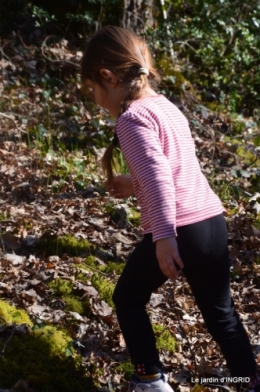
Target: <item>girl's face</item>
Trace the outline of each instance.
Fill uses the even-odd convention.
[[[106,90],[96,83],[93,83],[92,85],[93,93],[96,104],[100,106],[105,108],[104,104],[106,100]]]
[[[122,97],[122,89],[118,87],[118,88],[114,87],[111,83],[104,81],[104,87],[96,83],[91,82],[91,87],[96,104],[102,107],[103,108],[108,110],[113,117],[117,118],[120,112]]]

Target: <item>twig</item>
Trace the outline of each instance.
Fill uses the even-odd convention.
[[[186,45],[192,50],[196,53],[197,53],[197,50],[193,47],[186,41],[179,41],[175,42],[176,46],[178,44],[182,45]]]
[[[9,114],[3,114],[5,113],[0,113],[1,116],[2,114],[5,118],[7,115],[9,119],[9,115],[10,114],[17,117],[23,118],[24,116],[20,114],[10,111],[9,112]],[[10,119],[12,119],[11,116]]]
[[[20,34],[19,30],[17,30],[17,34],[23,46],[27,49],[31,49],[31,46],[26,45],[23,40]]]
[[[44,40],[41,47],[41,51],[44,58],[53,63],[65,63],[73,66],[79,69],[80,67],[80,65],[76,63],[74,63],[65,59],[59,60],[58,59],[54,60],[50,58],[45,54],[44,49],[46,47],[47,47],[46,43],[49,38],[53,36],[52,35],[48,35]]]
[[[17,125],[15,121],[12,117],[5,114],[1,112],[0,111],[0,116],[1,116],[5,118],[9,119],[13,122],[16,127],[17,127]]]
[[[18,127],[15,121],[12,117],[5,114],[1,112],[0,111],[0,116],[1,116],[8,119],[12,121],[15,126],[15,127],[18,131]],[[27,135],[28,132],[21,129],[20,128],[19,132],[24,133],[26,133]]]
[[[98,17],[98,21],[97,22],[98,28],[101,28],[101,20],[103,12],[103,0],[101,2],[100,12]]]
[[[101,272],[101,271],[91,266],[87,265],[87,269],[88,268],[96,272],[97,272],[102,275],[107,276],[108,276],[108,273]],[[82,268],[76,268],[76,270],[77,270],[85,271],[87,271]]]
[[[5,57],[9,62],[10,60],[10,59],[4,52],[3,47],[0,46],[0,51],[4,58]]]
[[[137,20],[141,22],[143,26],[143,28],[145,28],[145,24],[142,18],[134,13],[128,10],[125,10],[126,12],[127,13],[134,16]]]
[[[5,343],[3,348],[0,354],[0,358],[2,357],[5,351],[7,345],[14,335],[16,329],[16,325],[13,325],[13,327],[12,332],[10,336]]]

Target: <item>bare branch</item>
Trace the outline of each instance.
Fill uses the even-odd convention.
[[[47,45],[46,43],[51,36],[52,38],[52,35],[48,35],[44,40],[41,47],[41,51],[44,58],[46,59],[50,62],[55,63],[63,63],[71,65],[79,69],[80,69],[80,65],[64,59],[61,60],[59,59],[54,60],[50,58],[45,54],[45,49],[44,51],[45,46],[47,49]]]

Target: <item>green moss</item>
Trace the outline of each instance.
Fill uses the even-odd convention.
[[[14,323],[18,325],[23,324],[27,324],[32,327],[32,323],[28,315],[24,310],[18,309],[1,300],[0,301],[0,315],[6,322],[11,324]],[[0,319],[0,323],[2,324],[4,320]]]
[[[236,134],[240,134],[246,130],[246,125],[244,121],[234,120],[232,123],[232,135]]]
[[[88,266],[93,268],[101,272],[106,273],[114,272],[119,275],[120,274],[121,274],[124,268],[125,264],[124,262],[120,263],[113,262],[109,261],[105,262],[105,265],[101,265],[96,261],[96,257],[91,255],[87,257],[85,261],[86,265],[84,267],[87,271],[88,267],[87,269]]]
[[[76,272],[75,275],[75,279],[84,283],[85,282],[88,280],[88,276],[85,274],[81,272]],[[89,270],[86,266],[79,264],[74,266],[77,268],[81,268],[82,269]]]
[[[130,379],[131,376],[134,372],[134,365],[129,361],[122,363],[118,366],[115,369],[116,372],[122,374],[123,374],[125,379]]]
[[[77,290],[74,290],[72,282],[58,278],[48,284],[50,288],[54,291],[54,297],[58,297],[65,301],[66,305],[65,311],[71,311],[76,312],[82,315],[89,315],[90,310],[90,306],[88,298],[81,300],[77,294]],[[84,274],[81,275],[84,277]],[[78,280],[78,275],[77,278]]]
[[[114,304],[112,300],[112,296],[114,291],[115,286],[112,282],[107,279],[102,278],[101,276],[97,274],[93,274],[92,279],[91,277],[91,282],[96,289],[99,293],[101,299],[103,300],[112,307],[114,308]]]
[[[57,327],[51,326],[44,326],[44,327],[35,331],[34,330],[35,339],[40,338],[42,343],[43,342],[48,346],[50,355],[58,356],[62,358],[68,356],[67,351],[67,350],[71,341],[71,337],[64,331],[57,329]],[[70,349],[70,353],[74,353],[72,349]]]
[[[73,289],[73,283],[70,281],[58,278],[48,283],[49,287],[54,291],[55,295],[60,296],[71,294]]]
[[[98,291],[100,298],[106,302],[112,307],[114,308],[114,304],[112,300],[112,296],[115,288],[115,284],[110,281],[97,272],[94,272],[92,276],[84,276],[84,274],[76,274],[77,280],[79,277],[79,275],[83,275],[86,280],[90,280],[94,288]],[[120,275],[126,263],[121,263],[109,262],[105,265],[101,265],[96,262],[96,258],[93,256],[89,256],[86,260],[86,265],[80,265],[75,264],[75,268],[80,268],[92,271],[93,273],[93,269],[97,270],[103,273],[115,272]],[[88,311],[88,307],[86,304],[86,308]]]
[[[92,255],[89,255],[86,259],[85,261],[86,265],[93,266],[91,267],[96,267],[97,265],[96,261],[96,257]]]
[[[176,345],[175,339],[172,336],[168,330],[163,326],[157,324],[153,324],[153,328],[156,338],[156,344],[158,349],[163,349],[169,351],[175,351]]]
[[[242,158],[245,163],[250,165],[250,164],[254,163],[255,167],[256,167],[260,166],[260,161],[258,158],[256,161],[256,155],[251,152],[252,151],[246,150],[243,146],[239,146],[236,151],[237,155],[241,158]]]
[[[217,110],[218,106],[218,104],[215,100],[214,102],[203,102],[204,105],[212,111],[213,111],[213,112]]]
[[[55,236],[41,240],[39,242],[37,246],[37,251],[43,252],[47,255],[62,255],[65,253],[71,256],[78,256],[83,253],[86,253],[90,248],[90,243],[86,240],[82,240],[75,237],[69,234],[62,237]]]
[[[82,301],[81,303],[80,299],[75,296],[64,296],[63,299],[66,303],[66,307],[65,310],[70,311],[76,312],[80,314],[83,314],[84,309],[83,306]]]
[[[91,389],[93,384],[91,378],[86,377],[85,370],[81,365],[80,357],[75,354],[72,347],[71,337],[64,331],[54,326],[44,326],[39,329],[33,329],[32,333],[21,335],[15,333],[6,346],[4,353],[0,359],[0,373],[1,387],[5,389],[9,389],[20,379],[24,379],[28,381],[30,387],[40,392],[84,392]],[[25,322],[32,327],[32,323],[28,316],[23,310],[19,310],[0,300],[0,315],[5,318],[7,322],[20,324]],[[0,351],[2,351],[6,340],[0,340]]]
[[[90,271],[90,268],[84,264],[74,264],[74,267],[77,269],[82,269],[88,271]],[[84,273],[80,273],[80,272],[78,273],[84,275]]]
[[[140,213],[133,208],[129,208],[127,212],[127,220],[135,226],[139,226],[140,224]]]
[[[106,273],[113,272],[114,272],[119,275],[121,274],[125,266],[125,263],[108,262],[107,265],[108,266],[105,266],[103,271]]]
[[[0,210],[0,221],[9,219],[11,216],[10,212],[8,211],[6,211]]]
[[[61,298],[66,302],[66,306],[65,310],[70,311],[76,312],[82,315],[84,315],[89,316],[90,310],[91,312],[89,300],[87,298],[82,300],[79,297],[75,296],[65,296]]]
[[[4,356],[0,358],[0,376],[2,388],[9,388],[21,378],[28,380],[30,387],[37,389],[40,392],[85,392],[91,384],[91,380],[84,377],[84,369],[82,369],[77,360],[67,356],[65,348],[68,347],[67,339],[48,329],[45,331],[39,330],[38,336],[25,335],[23,336],[14,336],[12,340],[8,343]]]

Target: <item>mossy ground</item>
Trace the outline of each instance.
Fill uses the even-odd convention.
[[[10,324],[23,324],[25,323],[31,327],[31,332],[21,335],[16,332],[7,344],[3,354],[0,359],[0,372],[1,388],[10,388],[20,379],[24,379],[28,381],[30,386],[40,392],[84,392],[87,390],[91,390],[92,382],[91,378],[87,377],[84,370],[80,364],[80,357],[74,353],[71,342],[71,338],[68,333],[54,326],[44,325],[39,328],[35,327],[29,317],[23,310],[19,310],[0,300],[0,315]],[[9,336],[0,336],[0,350],[1,352]],[[0,323],[4,325],[2,318]]]
[[[128,380],[134,372],[134,365],[129,361],[122,363],[115,368],[115,370],[118,374],[119,373],[123,374],[125,379]]]
[[[169,331],[164,326],[157,324],[153,324],[153,328],[156,338],[156,340],[157,348],[169,351],[175,351],[176,347],[176,343],[175,340]]]
[[[102,265],[98,264],[96,260],[95,256],[88,256],[85,260],[85,265],[80,265],[77,267],[83,267],[84,270],[90,268],[90,271],[94,271],[91,278],[90,278],[92,285],[96,288],[99,293],[101,299],[108,303],[111,307],[115,307],[112,300],[112,296],[115,286],[115,284],[105,275],[109,276],[110,273],[114,273],[120,275],[124,268],[125,264],[124,262],[118,263],[112,261],[108,261]]]
[[[89,305],[88,299],[81,300],[82,293],[77,292],[77,290],[73,288],[72,282],[58,278],[48,284],[51,289],[53,290],[53,294],[52,298],[58,298],[64,300],[66,306],[65,310],[72,311],[79,313],[79,314],[89,316],[91,311]],[[93,273],[89,280],[95,289],[98,291],[100,299],[105,301],[109,306],[114,307],[112,299],[112,295],[114,290],[115,284],[110,280],[105,278],[101,275],[97,273]],[[82,274],[82,280],[84,283],[84,274]],[[79,274],[77,278],[79,281]]]
[[[1,383],[0,387],[9,388],[20,379],[26,379],[31,387],[40,392],[84,392],[93,388],[93,379],[86,375],[85,371],[80,364],[80,358],[73,350],[71,335],[75,333],[73,325],[64,325],[67,331],[48,325],[34,325],[25,311],[17,309],[1,301],[0,306],[0,316],[10,324],[14,323],[18,324],[25,323],[31,327],[31,334],[19,335],[15,334],[8,344],[4,354],[0,359],[0,375]],[[89,282],[97,289],[100,298],[114,308],[112,297],[115,285],[113,277],[121,273],[125,264],[107,260],[103,263],[99,262],[93,254],[82,260],[82,264],[74,264],[74,270],[73,274],[76,281],[84,283]],[[82,293],[76,287],[73,280],[58,278],[48,283],[53,292],[49,300],[57,298],[61,299],[65,305],[64,311],[72,311],[88,317],[96,317],[92,314],[89,299],[81,299]],[[60,254],[65,253],[76,256],[84,250],[88,249],[89,244],[78,240],[71,236],[64,236],[45,243],[44,250],[49,254]],[[175,340],[165,328],[159,325],[153,325],[157,342],[157,348],[169,351],[175,351]],[[119,365],[115,371],[124,375],[127,380],[133,372],[133,366],[129,361]],[[0,352],[6,340],[6,336],[2,340],[0,335]]]
[[[88,269],[88,267],[92,268],[103,273],[108,274],[111,272],[114,272],[119,275],[121,274],[124,268],[125,264],[124,262],[120,262],[108,261],[102,265],[100,265],[97,261],[95,256],[91,255],[85,259],[85,262],[83,266],[84,269],[84,267]]]
[[[81,294],[76,292],[78,291],[73,288],[73,282],[64,279],[58,278],[48,284],[53,291],[52,299],[54,298],[58,298],[63,300],[65,304],[65,311],[71,311],[79,313],[81,315],[89,316],[90,312],[89,301],[87,298],[81,300]]]
[[[106,302],[106,303],[112,307],[114,307],[114,304],[112,300],[112,296],[114,291],[115,286],[116,285],[107,279],[102,278],[99,274],[94,274],[91,280],[92,283],[99,293],[100,298]]]
[[[1,300],[0,301],[0,323],[3,324],[7,323],[8,324],[14,323],[18,325],[23,324],[28,324],[31,328],[33,324],[30,319],[28,315],[24,310],[20,309],[16,309],[16,308]]]
[[[40,240],[37,246],[37,251],[43,252],[47,255],[57,255],[61,256],[64,254],[68,254],[71,256],[78,256],[82,254],[86,254],[90,248],[90,244],[87,240],[79,239],[72,235],[68,234],[68,235],[57,237],[59,236],[55,236]]]

